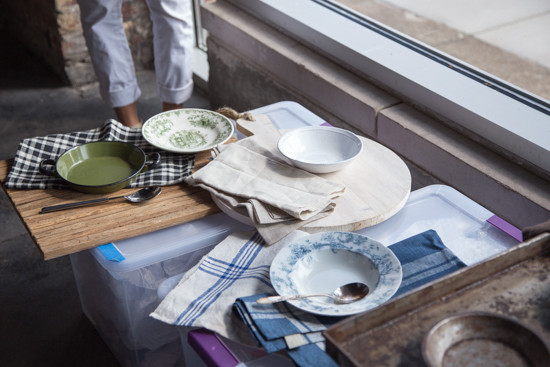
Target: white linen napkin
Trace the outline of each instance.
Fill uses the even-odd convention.
[[[248,330],[243,323],[232,311],[233,304],[237,298],[255,295],[261,293],[274,291],[270,283],[269,270],[272,261],[281,248],[293,241],[309,234],[302,231],[294,231],[282,240],[270,246],[265,246],[265,242],[257,232],[235,232],[219,244],[194,267],[187,272],[178,284],[166,297],[150,316],[166,323],[183,326],[198,327],[204,327],[230,339],[251,345],[255,345]]]
[[[330,215],[335,210],[335,203],[330,204],[317,214],[305,220],[297,219],[280,210],[253,199],[248,199],[229,195],[202,184],[195,185],[211,192],[219,198],[226,206],[234,208],[243,207],[245,208],[255,227],[268,245],[276,243],[290,233],[302,227],[307,224]],[[262,217],[262,220],[257,219]]]
[[[241,207],[246,209],[250,218],[268,245],[275,243],[291,232],[311,222],[330,215],[334,210],[335,204],[333,200],[344,192],[345,186],[325,179],[287,164],[273,150],[272,142],[268,142],[260,137],[251,137],[234,144],[221,146],[212,152],[214,159],[204,167],[185,179],[186,183],[206,189],[215,195],[227,205],[233,208]]]

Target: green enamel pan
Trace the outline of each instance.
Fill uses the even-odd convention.
[[[45,159],[39,164],[39,170],[42,174],[61,178],[73,189],[80,192],[94,194],[102,194],[114,192],[126,187],[137,178],[139,174],[160,166],[160,154],[152,153],[148,156],[140,148],[128,143],[112,141],[103,141],[85,144],[72,148],[61,155],[57,160]]]

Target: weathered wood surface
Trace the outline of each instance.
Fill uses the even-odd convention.
[[[335,200],[336,204],[335,211],[329,216],[310,223],[299,229],[311,233],[330,231],[353,231],[372,226],[388,219],[401,210],[409,197],[411,189],[411,174],[403,160],[392,151],[382,145],[364,137],[359,137],[363,143],[363,151],[356,159],[343,169],[339,171],[317,175],[331,181],[340,183],[346,186],[344,194]],[[259,114],[254,116],[256,121],[237,120],[237,129],[247,136],[257,136],[263,141],[267,141],[269,146],[276,147],[276,143],[285,130],[277,131],[267,116]],[[215,201],[223,211],[234,218],[250,225],[246,210],[236,211],[219,201]],[[278,155],[277,148],[273,148],[272,153]]]
[[[162,187],[162,192],[157,198],[138,204],[131,203],[124,200],[44,214],[38,214],[43,207],[93,199],[131,194],[138,189],[126,189],[109,194],[97,195],[84,194],[70,190],[16,190],[3,188],[41,253],[46,260],[70,254],[105,244],[202,218],[220,211],[206,191],[183,184]],[[13,163],[13,159],[0,162],[0,182],[5,181]],[[205,165],[211,152],[207,151],[196,155],[195,170]],[[229,142],[236,141],[233,137]]]
[[[371,311],[345,319],[324,332],[327,342],[327,352],[342,366],[425,366],[421,353],[421,343],[427,332],[438,322],[446,317],[464,312],[481,311],[499,314],[518,320],[537,332],[546,342],[550,344],[550,309],[548,305],[550,298],[550,234],[544,234],[501,253],[476,265],[467,267],[421,287]]]

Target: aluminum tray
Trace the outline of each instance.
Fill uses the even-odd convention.
[[[537,332],[546,342],[550,342],[550,234],[544,234],[520,244],[473,266],[467,267],[413,291],[366,313],[348,318],[336,324],[324,332],[327,342],[327,352],[341,366],[425,366],[422,356],[421,348],[422,340],[431,327],[447,316],[469,311],[484,311],[508,316],[521,322]]]

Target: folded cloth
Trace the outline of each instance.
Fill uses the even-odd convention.
[[[217,196],[218,199],[226,205],[235,209],[241,207],[245,208],[255,227],[265,241],[267,245],[271,245],[283,239],[285,236],[309,223],[325,217],[331,214],[335,208],[335,204],[331,203],[321,211],[315,215],[305,220],[297,219],[278,209],[254,199],[248,199],[236,196],[229,195],[204,184],[194,183],[194,185],[202,188]]]
[[[241,142],[221,147],[219,153],[214,153],[214,160],[204,167],[185,179],[188,184],[206,189],[233,208],[244,207],[260,233],[269,245],[275,243],[291,232],[310,222],[329,215],[334,209],[335,204],[333,200],[344,192],[346,186],[328,180],[288,165],[273,157],[258,153],[266,150],[261,141],[253,138],[246,138]]]
[[[333,360],[324,353],[324,339],[321,333],[326,328],[342,318],[317,316],[300,310],[286,303],[272,304],[257,304],[256,300],[261,297],[272,295],[272,293],[265,293],[252,296],[238,298],[234,305],[234,309],[241,317],[255,338],[258,344],[265,348],[268,352],[272,352],[285,349],[298,366],[336,366]],[[456,257],[450,250],[445,247],[435,231],[430,230],[397,243],[389,247],[393,251],[400,261],[403,269],[403,282],[394,297],[466,266],[463,262]]]
[[[183,154],[171,153],[159,150],[150,145],[142,136],[141,130],[127,127],[112,119],[105,122],[101,127],[85,131],[62,134],[55,134],[42,137],[27,138],[21,141],[11,170],[5,182],[6,188],[17,189],[48,189],[52,188],[61,189],[69,187],[60,179],[41,174],[38,169],[40,162],[45,159],[56,159],[67,150],[83,144],[98,141],[118,141],[130,143],[140,148],[147,154],[157,151],[161,157],[161,165],[153,170],[142,173],[128,187],[134,187],[158,185],[172,185],[180,182],[192,172],[195,160],[195,154]]]
[[[250,331],[259,346],[263,347],[269,353],[285,350],[298,366],[333,367],[339,366],[324,352],[325,343],[321,332],[334,323],[343,319],[342,317],[329,317],[317,316],[298,309],[285,302],[274,304],[259,304],[255,301],[262,297],[273,295],[273,293],[264,293],[252,296],[238,298],[233,306],[234,311],[238,314]]]
[[[256,153],[238,144],[231,144],[226,147],[212,162],[188,178],[186,182],[199,182],[232,195],[258,200],[281,210],[293,217],[303,220],[307,219],[319,212],[331,203],[332,199],[340,195],[345,188],[342,184],[335,183],[304,171],[278,162]]]
[[[308,234],[301,231],[294,231],[283,240],[271,246],[265,246],[265,242],[257,232],[236,232],[232,234],[219,244],[193,268],[187,271],[176,287],[170,292],[150,316],[163,322],[182,326],[203,327],[215,331],[221,335],[242,343],[255,345],[250,334],[244,325],[231,310],[232,305],[238,297],[273,291],[269,278],[269,270],[272,260],[282,247],[295,240]]]

